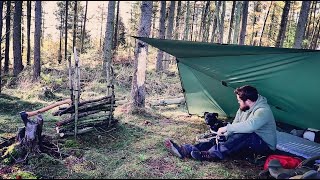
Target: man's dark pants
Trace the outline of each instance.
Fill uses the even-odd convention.
[[[216,144],[214,139],[208,142],[204,142],[193,145],[192,144],[188,144],[182,145],[183,153],[186,157],[190,157],[191,151],[208,151],[212,156],[217,157],[222,160],[226,155],[236,155],[241,152],[255,153],[258,154],[262,155],[266,155],[271,152],[271,151],[267,144],[255,133],[235,133],[231,135],[230,135],[226,141],[224,142],[220,142]]]

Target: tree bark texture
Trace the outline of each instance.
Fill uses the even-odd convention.
[[[295,36],[295,40],[294,45],[293,47],[298,49],[301,48],[302,48],[302,43],[304,35],[306,29],[306,25],[309,12],[310,8],[311,1],[303,1],[302,4],[299,17],[299,21],[298,22],[296,31]]]
[[[41,52],[40,49],[41,31],[42,8],[41,1],[36,1],[35,4],[35,25],[34,42],[34,64],[33,75],[33,79],[36,80],[40,77],[41,68],[40,61],[41,60],[40,53]]]
[[[137,42],[135,50],[134,73],[132,82],[131,95],[133,103],[132,102],[133,108],[137,108],[137,107],[141,108],[145,106],[145,79],[146,69],[148,50],[148,45],[145,43],[141,41],[137,40]],[[141,7],[141,16],[140,25],[138,33],[139,38],[140,37],[149,37],[150,35],[151,28],[152,6],[153,6],[152,1],[143,1]]]
[[[243,4],[242,22],[240,35],[240,39],[239,43],[240,45],[244,45],[245,43],[246,33],[247,21],[248,13],[248,9],[249,1],[244,1]]]

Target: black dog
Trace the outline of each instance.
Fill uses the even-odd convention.
[[[209,125],[211,130],[217,132],[220,127],[223,127],[227,125],[227,123],[217,119],[218,115],[218,113],[213,113],[205,112],[204,114],[204,118],[207,125]]]

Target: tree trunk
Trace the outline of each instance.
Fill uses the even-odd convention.
[[[301,47],[302,49],[302,45],[303,37],[305,32],[307,20],[310,8],[311,1],[303,1],[302,4],[299,17],[299,21],[298,22],[296,31],[295,36],[294,48],[300,49]]]
[[[245,43],[246,31],[247,23],[248,11],[248,7],[249,1],[244,1],[243,8],[242,22],[240,35],[240,39],[239,43],[240,45],[244,45]]]
[[[116,50],[116,49],[118,45],[118,35],[119,19],[119,13],[120,1],[117,1],[117,11],[115,19],[114,32],[113,47],[112,49],[115,50]]]
[[[3,5],[4,1],[0,1],[0,93],[1,95],[2,87],[2,45],[1,47],[2,43],[2,33],[3,21],[2,17],[3,19]]]
[[[21,51],[21,25],[22,7],[22,1],[15,1],[15,10],[14,14],[13,31],[13,44],[14,62],[14,67],[13,72],[14,76],[17,76],[23,69]]]
[[[228,38],[228,42],[226,43],[230,44],[231,42],[231,38],[232,32],[234,28],[234,16],[235,12],[234,14],[235,11],[236,1],[233,1],[232,5],[232,9],[230,17],[231,17],[230,22],[229,29]]]
[[[10,26],[11,22],[10,24],[11,18],[11,1],[7,1],[6,18],[6,29],[5,34],[6,32],[5,37],[6,40],[5,45],[5,53],[4,70],[4,74],[8,74],[9,72],[9,54],[10,40],[10,36],[11,28],[10,30],[11,24]]]
[[[152,24],[152,32],[151,30],[152,34],[151,37],[153,38],[155,37],[156,27],[155,28],[156,24],[156,22],[155,24],[157,18],[158,6],[158,1],[153,1],[154,4],[153,7]]]
[[[108,12],[106,28],[105,32],[104,47],[104,51],[103,70],[104,74],[105,72],[106,79],[108,86],[111,82],[111,75],[110,77],[111,71],[112,53],[113,35],[114,31],[115,9],[115,1],[109,1],[108,4]]]
[[[207,1],[205,7],[204,13],[202,18],[203,20],[202,19],[202,24],[201,28],[203,33],[202,34],[202,42],[205,42],[207,38],[207,33],[208,35],[207,29],[208,21],[211,21],[207,18],[210,8],[210,1]],[[201,33],[200,34],[201,36]]]
[[[67,46],[68,32],[68,27],[67,29],[68,25],[68,9],[69,1],[67,0],[66,3],[66,8],[65,13],[66,11],[65,20],[65,61],[66,63],[68,58],[66,57],[68,56],[67,51]]]
[[[175,35],[175,39],[177,40],[179,39],[180,31],[180,25],[181,11],[181,1],[178,1],[177,12],[176,20]]]
[[[189,33],[189,29],[190,25],[189,26],[190,7],[190,1],[187,1],[186,8],[186,12],[185,23],[185,27],[183,40],[188,40]]]
[[[41,1],[36,1],[35,6],[35,25],[34,42],[34,68],[33,79],[36,80],[40,77],[41,68],[40,61],[41,60],[40,57],[41,52],[40,49],[41,29],[42,12]]]
[[[271,7],[272,7],[273,1],[271,1],[270,5],[268,10],[264,21],[262,30],[260,38],[259,45],[260,47],[262,44],[262,40],[265,28],[267,20],[268,19]]]
[[[157,38],[161,39],[164,39],[165,37],[165,23],[166,7],[166,1],[161,1],[160,17],[159,26],[159,37]],[[163,62],[162,64],[163,56],[163,52],[162,50],[158,50],[156,66],[156,71],[158,72],[163,70]]]
[[[31,13],[32,7],[31,5],[32,1],[27,1],[27,65],[31,65],[30,62],[31,62],[30,57],[31,44],[30,43],[30,35],[31,19]]]
[[[220,36],[218,37],[220,37],[218,42],[221,43],[223,43],[224,33],[224,23],[225,13],[226,5],[226,1],[223,1],[222,4],[222,9],[220,23],[219,23],[220,25],[219,30]]]
[[[257,22],[257,17],[256,13],[257,5],[258,2],[253,1],[253,14],[252,27],[251,40],[249,44],[252,45],[253,45],[253,41],[255,32],[255,25]]]
[[[304,38],[304,39],[308,39],[310,36],[310,29],[311,29],[310,27],[312,23],[313,21],[314,23],[314,18],[312,22],[312,16],[314,12],[315,14],[317,1],[312,1],[311,4],[311,11],[309,15],[308,14],[309,18],[308,23],[307,22],[306,32]]]
[[[195,19],[196,9],[196,2],[198,1],[194,1],[193,13],[192,18],[191,28],[190,37],[191,35],[190,39],[192,42],[193,38],[193,28]]]
[[[168,22],[166,35],[166,39],[172,39],[173,28],[174,22],[175,6],[175,1],[169,1],[171,2],[170,5],[169,9]],[[163,68],[165,70],[169,68],[170,55],[167,53],[163,53],[165,54],[164,57],[165,55]]]
[[[99,49],[102,50],[102,30],[104,19],[104,6],[102,6],[101,11],[101,21],[100,32],[99,45]]]
[[[241,19],[240,17],[241,15],[241,11],[242,7],[241,9],[242,4],[239,0],[236,5],[235,25],[234,32],[233,40],[233,44],[238,44],[239,36],[240,23]]]
[[[60,15],[60,26],[59,33],[60,31],[59,38],[59,46],[58,59],[58,63],[61,64],[62,58],[62,37],[63,31],[62,33],[63,29],[63,17],[61,13]]]
[[[88,1],[86,1],[85,11],[84,22],[82,34],[81,45],[81,51],[79,52],[83,53],[84,49],[83,47],[84,45],[85,34],[86,30],[85,32],[86,27],[87,17],[88,3]]]
[[[77,1],[74,1],[75,5],[74,6],[74,13],[73,28],[73,44],[72,49],[74,52],[74,47],[76,47],[76,41],[77,25],[77,13],[78,9],[77,5]]]
[[[139,40],[137,40],[137,42],[135,50],[134,73],[132,82],[131,95],[133,103],[132,102],[132,107],[133,109],[146,107],[145,106],[145,77],[147,60],[148,52],[148,45],[145,43]],[[151,26],[152,8],[152,1],[143,1],[141,7],[141,14],[140,27],[138,32],[138,36],[141,37],[149,37],[150,35]]]
[[[282,47],[283,45],[284,40],[285,36],[286,29],[288,20],[288,16],[290,9],[290,1],[285,1],[285,4],[282,14],[280,28],[276,44],[276,47]]]

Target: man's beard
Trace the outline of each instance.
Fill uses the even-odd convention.
[[[244,112],[250,109],[250,107],[248,106],[243,106],[245,107],[240,107],[240,110]]]

